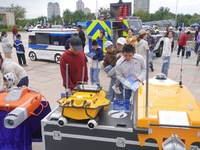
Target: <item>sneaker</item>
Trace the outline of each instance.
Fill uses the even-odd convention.
[[[179,55],[176,56],[179,57]]]
[[[26,67],[29,65],[25,64],[21,66]]]
[[[121,92],[119,88],[120,87],[116,87],[115,84],[113,87],[112,85],[112,89],[116,92],[114,93],[121,94]]]
[[[154,71],[154,69],[151,65],[150,68],[153,73]]]

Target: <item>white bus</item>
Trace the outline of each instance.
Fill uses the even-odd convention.
[[[35,33],[31,34],[33,35],[29,35],[28,48],[29,46],[29,53],[28,55],[32,61],[35,61],[40,59],[42,60],[46,60],[55,61],[56,63],[60,63],[60,58],[63,53],[64,53],[65,49],[65,44],[66,40],[72,36],[74,34],[78,32],[74,29],[55,28],[47,28],[41,29],[36,27],[36,28],[30,30]]]

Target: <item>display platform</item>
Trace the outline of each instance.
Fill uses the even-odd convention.
[[[106,111],[101,110],[99,117],[98,126],[92,130],[89,129],[87,125],[88,119],[87,121],[83,121],[69,120],[67,124],[62,127],[58,126],[58,120],[52,118],[52,114],[59,111],[60,107],[57,107],[49,114],[42,120],[42,129],[44,149],[47,150],[54,150],[59,148],[59,150],[81,150],[79,149],[88,150],[103,150],[101,149],[110,150],[134,150],[132,149],[141,150],[158,150],[157,145],[154,141],[150,141],[146,142],[144,147],[141,147],[139,143],[137,133],[133,133],[133,123],[132,119],[133,115],[132,110],[128,113],[117,111],[113,111],[113,104],[111,103]]]
[[[42,142],[41,127],[41,121],[47,114],[51,112],[51,109],[49,105],[47,107],[43,109],[42,113],[38,116],[31,116],[23,122],[17,127],[13,129],[9,129],[4,127],[4,119],[8,113],[9,112],[4,111],[0,111],[0,150],[32,150],[32,142],[35,141]],[[39,106],[38,109],[34,111],[37,114],[41,109]],[[43,104],[46,105],[46,101],[42,101]]]

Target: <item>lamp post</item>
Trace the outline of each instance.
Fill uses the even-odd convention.
[[[96,0],[96,20],[98,20],[98,0]]]
[[[175,22],[175,27],[177,24],[177,18],[178,6],[178,0],[176,2],[176,9]]]

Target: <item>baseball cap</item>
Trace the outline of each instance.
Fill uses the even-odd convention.
[[[107,48],[112,45],[114,44],[110,41],[106,41],[104,45],[105,47],[106,48]]]
[[[121,37],[117,39],[117,44],[125,45],[126,43],[126,39],[123,37]]]
[[[173,30],[173,27],[171,26],[168,28],[171,30]]]
[[[139,31],[139,35],[141,35],[146,34],[146,30],[143,29]]]
[[[69,42],[71,45],[73,49],[74,50],[78,51],[79,50],[83,50],[82,43],[81,39],[78,37],[71,37],[69,40]]]

